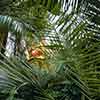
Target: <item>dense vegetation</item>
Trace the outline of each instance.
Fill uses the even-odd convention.
[[[93,1],[95,0],[0,0],[0,100],[59,100],[99,100],[100,98],[100,50],[99,52],[100,46],[100,31],[100,0]],[[34,49],[42,50],[43,57],[34,57],[30,59],[27,59],[27,55],[25,53],[26,50],[30,48],[30,47],[34,47]],[[12,48],[7,48],[8,45]],[[11,44],[8,43],[12,40]]]

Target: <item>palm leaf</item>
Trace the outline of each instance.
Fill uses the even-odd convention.
[[[95,2],[93,1],[88,5],[89,0],[88,0],[86,5],[83,1],[81,2],[77,2],[79,1],[77,0],[70,0],[67,2],[64,0],[57,0],[56,2],[53,0],[39,0],[38,2],[32,1],[26,0],[28,1],[20,1],[18,6],[23,5],[27,5],[25,9],[34,3],[41,5],[45,11],[49,10],[49,15],[50,15],[49,19],[50,23],[53,27],[53,29],[51,30],[47,30],[50,35],[51,33],[51,37],[49,37],[50,42],[51,41],[52,45],[48,45],[44,46],[49,48],[47,49],[53,50],[48,54],[52,55],[51,52],[54,52],[52,58],[54,58],[53,60],[54,62],[51,61],[51,65],[53,62],[54,64],[58,70],[56,74],[57,75],[55,75],[51,77],[47,74],[45,75],[49,77],[42,76],[40,72],[40,70],[38,74],[40,78],[39,79],[34,81],[32,78],[37,72],[34,72],[33,67],[24,63],[27,67],[24,66],[21,60],[14,60],[12,65],[11,61],[9,61],[4,57],[7,62],[7,63],[1,60],[2,61],[0,61],[2,65],[0,65],[3,71],[4,70],[7,74],[8,72],[8,78],[11,81],[7,80],[6,79],[7,84],[7,88],[5,84],[4,85],[5,89],[9,89],[6,91],[10,91],[12,86],[16,87],[21,85],[25,83],[30,83],[34,88],[35,84],[40,91],[36,91],[41,95],[41,94],[43,95],[39,97],[35,96],[34,99],[48,99],[52,100],[56,97],[57,100],[62,98],[62,100],[65,99],[70,99],[71,95],[70,95],[71,93],[73,97],[74,92],[70,92],[70,90],[73,91],[77,91],[77,86],[79,91],[79,95],[81,94],[80,93],[87,98],[89,98],[88,93],[87,95],[88,90],[86,86],[84,85],[88,86],[91,94],[91,97],[95,98],[100,93],[98,82],[99,84],[99,80],[97,76],[98,76],[99,72],[99,53],[96,52],[99,52],[99,38],[98,34],[99,26],[98,28],[99,23],[97,22],[98,16],[96,17],[94,12],[99,13],[98,8],[97,10],[98,4],[94,7]],[[57,95],[53,97],[51,93],[53,91],[55,92],[54,90],[52,86],[56,87],[55,84],[59,84],[59,86],[57,87],[63,87],[62,83],[64,83],[65,81],[64,88],[65,94],[68,89],[67,95],[61,93],[63,90],[60,93],[60,97],[55,93]],[[9,21],[7,17],[5,17],[1,22],[8,25]],[[92,18],[96,18],[95,19],[94,21],[87,19],[87,15],[91,17],[91,16],[90,15],[92,10],[93,15]],[[51,86],[49,93],[47,93],[48,87],[45,86],[48,84]],[[57,78],[60,82],[60,83],[55,82],[55,78],[54,76],[57,76]],[[51,83],[48,83],[49,78],[54,78],[52,83],[52,79],[51,81],[50,79]],[[61,81],[62,76],[66,76],[64,78],[64,82],[62,82]],[[79,3],[83,4],[80,6],[78,6],[78,3]],[[17,29],[15,25],[14,27],[15,31]],[[76,8],[79,7],[79,9],[77,12]],[[60,73],[61,74],[61,78],[59,79],[59,78]],[[38,30],[39,27],[34,27]],[[57,91],[56,92],[60,92],[58,88]],[[26,20],[29,22],[32,20]],[[92,22],[96,23],[92,25]],[[22,66],[20,68],[20,70],[18,66]],[[47,90],[43,88],[43,87],[47,88]],[[54,31],[53,35],[51,32]],[[91,70],[94,72],[96,73],[92,73]],[[68,10],[72,10],[68,12],[67,13]],[[3,85],[1,81],[1,86]],[[46,96],[45,94],[50,94]],[[39,31],[42,28],[40,27]],[[38,23],[36,22],[36,24],[40,24]],[[55,37],[53,36],[55,33]],[[94,55],[97,53],[98,55]],[[14,73],[10,72],[14,71]],[[34,75],[33,72],[36,73]],[[16,3],[15,1],[14,6]],[[86,8],[87,6],[87,9],[83,9]],[[82,81],[83,79],[84,83]],[[90,28],[92,27],[93,29]],[[66,71],[61,71],[64,70]],[[95,85],[94,83],[95,80]],[[19,82],[20,84],[17,83]]]
[[[36,69],[36,65],[32,66],[28,64],[24,61],[19,58],[15,58],[11,59],[11,60],[1,54],[4,58],[4,61],[0,60],[0,70],[4,72],[2,73],[1,74],[2,78],[0,80],[0,92],[6,94],[10,94],[10,91],[16,91],[14,92],[15,97],[19,97],[21,96],[21,91],[24,92],[24,94],[23,94],[25,97],[20,97],[26,99],[27,97],[29,94],[30,96],[32,92],[35,95],[31,97],[33,98],[32,99],[38,100],[38,98],[49,100],[55,100],[57,97],[60,100],[61,100],[62,97],[63,96],[66,95],[66,91],[68,91],[68,86],[70,86],[69,90],[71,90],[71,82],[72,80],[72,85],[75,85],[79,91],[83,92],[84,95],[89,98],[87,91],[87,87],[85,87],[76,74],[72,69],[63,71],[63,66],[61,69],[54,73],[49,73],[49,74],[42,72],[44,71],[38,71],[40,70]],[[33,92],[29,91],[31,92],[25,96],[25,93],[29,90],[31,86]],[[52,91],[55,92],[59,91],[58,92],[60,95],[54,95],[53,96]],[[60,87],[63,94],[64,95],[61,95],[61,93],[59,90]],[[74,97],[74,95],[72,91],[73,99]],[[26,91],[23,89],[29,89]],[[63,92],[63,89],[65,89],[65,92]],[[48,93],[47,89],[50,90]],[[72,90],[73,91],[75,91],[76,90]],[[64,76],[63,78],[61,77]],[[57,88],[58,86],[58,90]],[[68,93],[69,95],[69,92]],[[66,96],[65,97],[66,99]],[[69,97],[70,99],[70,96]]]

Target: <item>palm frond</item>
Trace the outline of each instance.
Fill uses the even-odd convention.
[[[31,9],[33,10],[31,5],[35,4],[38,5],[37,10],[40,10],[42,7],[44,12],[45,10],[47,14],[43,19],[48,17],[46,16],[49,15],[49,20],[46,20],[52,26],[52,29],[41,30],[43,31],[41,32],[46,32],[51,35],[49,36],[48,34],[48,36],[51,43],[50,45],[43,46],[48,49],[50,49],[46,51],[52,56],[53,60],[54,61],[47,60],[50,64],[54,63],[52,64],[57,67],[55,69],[55,73],[45,74],[40,71],[38,71],[32,67],[37,67],[34,64],[31,66],[19,59],[16,59],[10,60],[1,54],[4,58],[4,61],[0,60],[0,69],[7,73],[6,77],[1,77],[0,87],[3,92],[8,91],[8,95],[10,92],[10,90],[19,92],[18,93],[19,97],[24,98],[20,96],[23,95],[23,90],[26,94],[28,93],[24,90],[31,90],[33,94],[32,99],[39,100],[37,99],[46,100],[55,100],[53,99],[61,100],[72,99],[78,96],[79,100],[82,95],[86,98],[88,98],[89,100],[88,92],[90,93],[92,98],[96,99],[100,97],[98,94],[100,94],[100,88],[99,90],[100,84],[99,78],[100,70],[99,68],[100,64],[99,62],[100,58],[99,51],[100,47],[99,46],[100,42],[99,37],[99,32],[100,28],[97,14],[99,14],[99,0],[97,0],[97,5],[94,0],[90,1],[91,0],[85,1],[71,0],[65,1],[67,0],[44,0],[32,1],[28,0],[24,1],[20,1],[14,0],[16,1],[12,4],[16,6],[14,9],[18,7],[21,9],[16,11],[23,11],[23,15],[24,15]],[[24,29],[24,25],[27,29],[27,25],[22,22],[20,24],[20,21],[17,22],[7,16],[2,16],[1,14],[0,21],[1,23],[7,25],[9,29],[13,30],[13,29],[17,32],[24,32],[20,28]],[[32,20],[33,15],[33,12],[31,14],[24,17],[24,20],[29,23],[33,26],[39,31],[43,28],[48,28],[48,24],[45,25],[44,21],[39,20],[41,23],[39,24],[38,20],[35,21],[35,25]],[[36,14],[40,17],[37,19],[41,19],[41,14]],[[24,7],[27,10],[24,12],[22,8]],[[18,18],[22,16],[19,12]],[[80,6],[77,6],[79,2]],[[28,29],[30,29],[30,26],[28,26]],[[30,9],[27,9],[29,7],[30,5]],[[10,14],[13,15],[14,13]],[[37,16],[33,17],[36,18]],[[78,93],[75,92],[78,91]],[[77,10],[78,7],[78,12]],[[30,20],[25,20],[28,19]],[[35,76],[34,78],[32,77]]]
[[[18,33],[18,32],[21,33],[25,31],[26,30],[29,30],[33,32],[35,31],[35,29],[31,27],[33,26],[28,25],[28,24],[23,22],[22,24],[22,22],[17,20],[18,19],[14,20],[16,19],[9,17],[11,16],[6,16],[0,15],[0,24],[5,25],[7,28],[8,26],[9,31],[15,32]],[[27,29],[25,29],[25,28],[26,28]]]
[[[63,67],[65,67],[61,63],[62,67],[61,68],[57,68],[60,69],[57,71],[56,69],[54,73],[50,72],[49,74],[44,72],[45,71],[41,71],[38,69],[37,68],[35,64],[34,65],[30,65],[26,62],[20,59],[21,58],[16,58],[16,57],[10,60],[10,59],[1,54],[0,55],[3,56],[4,60],[0,60],[0,71],[3,73],[0,73],[0,92],[4,94],[8,94],[8,95],[12,92],[10,91],[15,91],[14,97],[19,98],[21,98],[25,100],[30,96],[30,100],[34,98],[34,100],[38,100],[38,98],[40,98],[44,100],[55,100],[55,99],[59,100],[67,98],[70,98],[71,100],[71,96],[73,99],[76,95],[77,96],[82,93],[85,96],[89,98],[89,97],[88,93],[87,88],[81,81],[74,70],[75,69],[67,69],[66,66],[64,71]],[[28,90],[28,92],[30,93],[26,94]],[[20,96],[23,95],[24,95],[24,97]],[[79,91],[78,93],[75,91]],[[74,86],[73,88],[71,87]],[[60,88],[60,92],[59,90]],[[67,96],[66,94],[67,92]],[[63,76],[65,77],[62,77]],[[75,87],[77,88],[74,88]]]

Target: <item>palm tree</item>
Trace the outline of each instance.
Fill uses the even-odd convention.
[[[20,49],[19,51],[20,47],[19,49],[20,45],[20,42],[22,38],[22,36],[26,37],[23,35],[27,33],[26,32],[28,33],[29,31],[31,35],[32,34],[34,33],[35,35],[34,31],[41,31],[45,28],[43,27],[47,27],[48,26],[47,21],[47,14],[45,10],[38,5],[33,6],[31,5],[30,7],[30,3],[32,2],[27,2],[27,3],[23,1],[22,3],[20,0],[18,2],[16,1],[12,2],[12,0],[1,0],[0,3],[2,5],[0,9],[1,11],[0,20],[0,24],[5,27],[7,26],[7,30],[6,27],[3,31],[5,30],[9,31],[8,30],[13,34],[15,33],[15,37],[16,37],[15,41],[16,47],[19,53]],[[0,39],[1,40],[3,41],[1,42],[3,45],[3,48],[7,47],[6,46],[6,42],[4,37],[2,35],[1,37],[2,39]],[[5,34],[9,32],[4,33],[6,32],[3,32],[5,37],[6,37],[6,41],[7,40],[8,34]],[[2,43],[3,42],[5,41],[5,45],[4,47],[4,43]],[[8,9],[3,9],[3,7],[6,8]],[[2,51],[6,52],[4,50]],[[39,20],[39,24],[38,22]],[[43,23],[45,24],[42,24]],[[15,51],[16,53],[16,50]]]
[[[87,11],[86,7],[89,9],[88,5],[87,7],[88,2],[92,2],[93,3],[92,1],[85,2],[81,2],[77,0],[69,0],[68,2],[64,0],[57,0],[56,2],[53,0],[49,0],[29,1],[31,0],[23,1],[15,1],[10,8],[15,7],[10,14],[12,20],[9,21],[9,16],[1,16],[0,22],[4,24],[11,25],[9,23],[13,23],[15,19],[16,18],[11,16],[14,16],[13,10],[16,11],[16,15],[17,19],[16,20],[22,24],[22,25],[30,30],[35,29],[40,35],[35,34],[37,37],[41,36],[41,33],[46,32],[48,33],[48,37],[51,43],[52,44],[46,45],[45,46],[47,54],[46,61],[49,65],[49,66],[52,70],[50,72],[42,71],[39,69],[37,69],[39,65],[34,63],[39,60],[37,59],[33,59],[33,61],[32,65],[19,58],[13,57],[15,58],[10,58],[10,59],[1,54],[0,54],[4,59],[5,60],[0,59],[0,70],[7,73],[1,73],[1,75],[6,77],[1,77],[0,84],[1,93],[6,95],[6,97],[10,96],[8,100],[12,100],[15,98],[26,100],[30,98],[30,100],[34,99],[35,100],[71,100],[82,100],[86,100],[91,98],[97,100],[95,99],[99,99],[99,95],[98,94],[100,93],[99,86],[99,73],[100,75],[99,68],[99,39],[96,37],[98,32],[94,31],[96,28],[95,26],[93,31],[92,29],[91,31],[90,25],[92,17],[87,16]],[[48,13],[46,14],[50,16],[49,17],[45,16],[50,20],[47,20],[47,23],[49,23],[50,27],[48,29],[48,24],[44,24],[44,21],[40,21],[41,17],[41,13],[34,17],[39,17],[38,19],[34,21],[35,23],[32,22],[33,18],[32,13],[26,16],[25,15],[29,10],[34,11],[34,6],[36,5],[37,9],[44,8],[42,9]],[[16,23],[11,26],[9,26],[9,28],[19,32],[18,27],[16,28],[17,23]],[[23,13],[23,16],[21,16],[20,9]],[[16,9],[19,7],[18,11]],[[94,17],[96,21],[96,17],[92,16]],[[89,12],[88,16],[91,13]],[[22,29],[21,34],[23,31]],[[80,6],[78,4],[79,2]],[[24,7],[24,9],[21,8]],[[33,6],[34,3],[35,5]],[[37,10],[35,13],[36,14]],[[83,12],[86,11],[85,13]],[[25,22],[22,21],[24,20]],[[39,20],[40,22],[37,21]],[[30,25],[31,27],[28,26]]]

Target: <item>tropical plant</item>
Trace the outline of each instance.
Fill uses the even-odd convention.
[[[53,70],[54,69],[56,70],[54,71],[49,72],[49,75],[46,71],[42,71],[38,69],[37,70],[38,66],[36,66],[36,64],[29,65],[31,64],[29,64],[23,60],[17,57],[11,58],[10,59],[1,54],[0,55],[4,57],[4,61],[0,60],[0,72],[1,70],[0,79],[0,93],[5,96],[0,99],[4,100],[4,98],[5,97],[5,99],[8,98],[8,100],[14,100],[16,97],[16,99],[29,100],[27,99],[34,100],[32,99],[37,100],[64,100],[68,99],[75,100],[80,100],[82,94],[88,98],[89,98],[87,91],[87,88],[77,75],[73,68],[69,68],[70,66],[65,65],[61,64],[61,66],[58,66],[57,64],[57,68],[53,66]]]
[[[12,20],[13,18],[20,22],[24,30],[25,26],[29,30],[35,29],[37,33],[41,35],[34,34],[38,37],[43,35],[40,34],[44,32],[48,33],[47,36],[50,40],[50,44],[45,45],[47,56],[45,60],[51,69],[51,71],[49,72],[42,71],[39,69],[39,65],[34,63],[35,62],[39,60],[37,59],[33,59],[33,63],[32,65],[29,64],[23,60],[18,57],[18,58],[15,57],[10,59],[1,54],[0,54],[4,60],[0,59],[0,70],[3,71],[1,78],[0,83],[1,94],[7,97],[10,95],[9,100],[13,100],[14,98],[26,100],[30,98],[30,100],[71,100],[86,100],[91,98],[97,100],[100,98],[98,94],[100,93],[99,85],[100,81],[99,76],[100,72],[99,71],[99,35],[99,25],[97,21],[96,22],[98,16],[89,16],[92,12],[93,14],[97,13],[94,9],[99,10],[95,7],[99,8],[97,4],[93,1],[88,0],[88,1],[84,0],[80,1],[76,0],[67,0],[69,1],[61,0],[41,0],[35,1],[27,0],[23,1],[19,0],[15,0],[9,8],[14,9],[10,13],[6,13],[6,14],[10,16],[2,16],[0,18],[0,22],[7,25],[9,29],[11,29],[17,32],[19,32],[20,28],[16,27],[19,26],[19,23],[11,24],[15,21]],[[47,18],[46,22],[47,24],[46,25],[42,19],[42,21],[38,20],[41,19],[41,10],[42,7],[43,13],[42,17],[45,18],[43,19]],[[40,11],[39,14],[34,8],[36,7]],[[47,12],[45,17],[43,17],[45,11]],[[11,16],[11,21],[8,17]],[[37,17],[37,20],[32,20]],[[93,21],[95,21],[95,24],[92,24]],[[96,6],[90,6],[90,4]],[[23,29],[22,31],[19,33],[23,33]],[[37,16],[34,15],[38,13]],[[92,10],[89,8],[93,8]],[[22,15],[23,12],[23,17]]]

